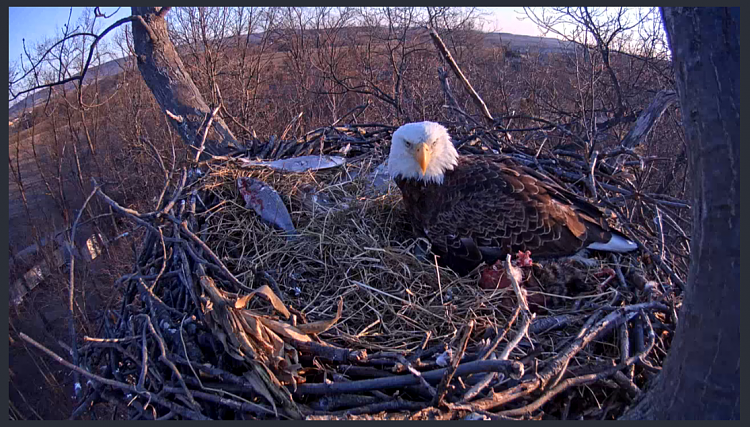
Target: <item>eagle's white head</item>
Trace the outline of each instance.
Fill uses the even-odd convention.
[[[426,182],[442,183],[445,171],[452,170],[457,164],[459,155],[452,142],[446,128],[436,122],[425,122],[409,123],[402,126],[394,132],[388,162],[388,167],[392,177],[412,178]]]

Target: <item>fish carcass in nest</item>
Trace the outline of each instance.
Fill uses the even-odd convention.
[[[345,158],[337,156],[319,155],[310,155],[277,160],[273,161],[253,161],[246,159],[239,159],[245,167],[259,166],[266,167],[283,172],[288,172],[299,173],[311,170],[319,170],[332,168],[341,166],[346,162]]]
[[[249,209],[251,208],[265,221],[279,228],[292,234],[296,234],[296,230],[293,224],[289,213],[280,196],[271,186],[260,180],[248,177],[243,177],[238,179],[238,188],[246,203],[245,208]]]

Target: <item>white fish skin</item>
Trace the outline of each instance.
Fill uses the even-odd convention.
[[[587,248],[595,250],[613,252],[624,253],[636,250],[638,247],[636,243],[612,233],[610,241],[606,243],[594,243],[587,246]]]
[[[238,188],[246,203],[245,207],[248,209],[252,208],[262,219],[285,231],[292,232],[296,231],[291,219],[290,215],[279,194],[270,186],[261,180],[247,177],[238,178]]]
[[[245,167],[258,166],[269,167],[275,170],[286,172],[293,172],[298,173],[310,170],[316,170],[327,169],[341,166],[346,162],[345,158],[338,156],[330,156],[326,155],[320,156],[316,156],[310,155],[285,159],[281,159],[273,161],[253,161],[245,159],[241,159]]]
[[[452,355],[452,351],[449,347],[446,351],[439,355],[436,359],[436,363],[438,366],[445,367],[449,365],[451,361]]]
[[[338,201],[333,199],[323,191],[317,191],[315,187],[311,185],[304,185],[299,187],[298,195],[303,206],[307,210],[314,213],[319,213],[326,214],[330,212],[337,212],[349,209],[350,205],[344,201],[352,201],[354,199],[346,198],[342,201]]]
[[[387,193],[391,183],[391,178],[386,163],[382,163],[375,168],[370,174],[368,178],[371,183],[372,188],[376,194],[381,195]]]

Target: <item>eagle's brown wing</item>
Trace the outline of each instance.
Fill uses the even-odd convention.
[[[598,208],[574,196],[541,175],[528,170],[501,156],[461,156],[457,168],[446,173],[442,185],[422,184],[412,180],[399,182],[405,203],[415,222],[415,226],[430,240],[436,252],[454,260],[476,265],[483,261],[492,262],[510,252],[530,250],[534,256],[542,257],[570,255],[591,243],[609,241],[611,235]]]

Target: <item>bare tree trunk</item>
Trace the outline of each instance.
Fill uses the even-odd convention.
[[[683,123],[688,143],[690,168],[693,175],[693,242],[691,268],[679,326],[661,373],[647,394],[624,418],[641,419],[740,419],[740,130],[740,8],[663,8],[662,13],[672,53]]]
[[[633,127],[623,139],[620,144],[626,148],[631,149],[641,144],[667,109],[676,99],[674,92],[662,90],[656,94],[650,105],[641,113]],[[624,163],[624,156],[618,156],[613,163],[618,167]]]
[[[203,143],[203,127],[207,122],[212,113],[187,71],[168,35],[167,24],[164,18],[167,9],[151,7],[132,7],[132,14],[140,17],[132,25],[135,52],[137,56],[138,66],[144,80],[164,112],[170,117],[172,123],[186,143],[197,148]],[[205,141],[205,152],[217,155],[225,154],[239,146],[235,137],[220,117],[213,117],[212,127]]]

